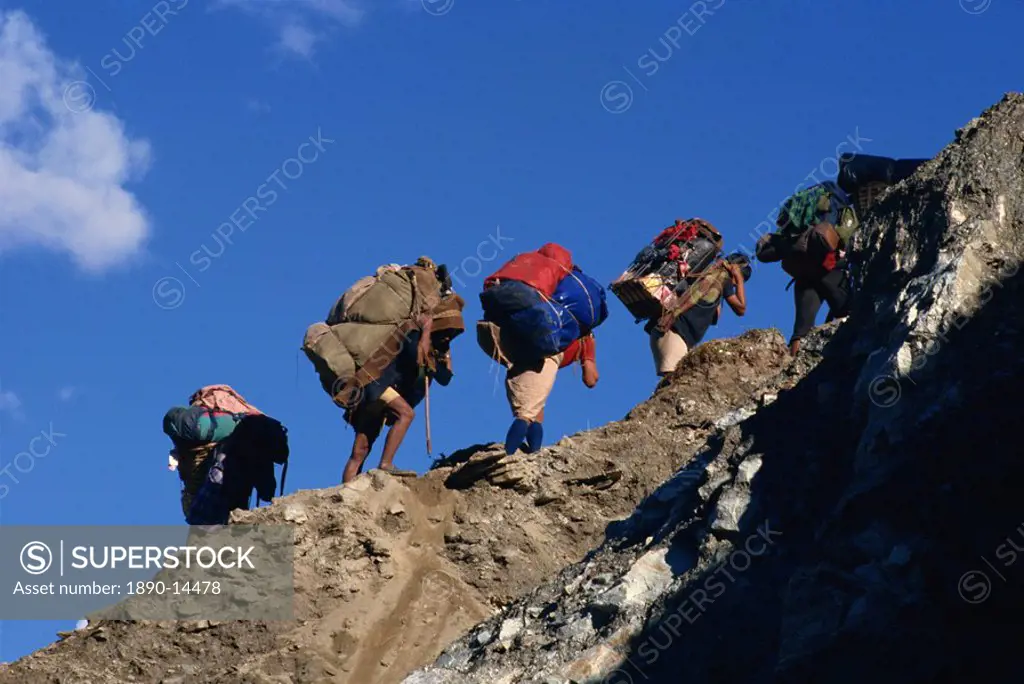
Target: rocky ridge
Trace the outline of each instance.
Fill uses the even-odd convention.
[[[860,304],[822,352],[822,362],[772,404],[708,437],[705,446],[611,532],[600,548],[449,646],[434,664],[407,677],[405,684],[540,682],[545,684],[655,682],[924,682],[968,680],[1018,681],[1024,673],[1013,641],[1022,623],[1024,527],[1015,484],[1024,473],[1024,459],[1013,435],[1024,362],[1021,353],[1020,262],[1024,252],[1024,95],[1013,94],[957,132],[957,140],[910,178],[889,190],[867,216],[856,246]]]

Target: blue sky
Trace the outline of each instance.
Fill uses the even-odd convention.
[[[467,321],[478,319],[481,280],[515,254],[554,240],[569,248],[583,269],[607,283],[620,273],[642,245],[676,217],[702,216],[723,230],[728,250],[752,246],[756,228],[795,187],[834,175],[836,150],[930,158],[953,139],[953,131],[1020,85],[1022,4],[1008,0],[963,0],[759,3],[736,0],[560,3],[531,0],[220,0],[98,0],[88,3],[0,0],[0,396],[0,524],[180,524],[177,476],[165,469],[169,441],[160,429],[162,414],[203,384],[228,383],[289,427],[292,451],[288,491],[337,485],[352,438],[299,349],[306,326],[322,318],[343,289],[384,262],[410,262],[423,253],[456,269],[456,289],[468,300]],[[588,392],[574,369],[562,371],[547,410],[547,441],[621,418],[656,385],[647,340],[621,304],[610,298],[610,317],[597,332],[600,384]],[[499,376],[468,333],[455,343],[455,381],[432,396],[434,454],[502,438],[510,418]],[[746,328],[778,326],[788,335],[794,313],[786,276],[774,265],[755,268],[743,320],[728,313],[708,337],[734,336]],[[6,622],[0,634],[0,660],[12,660],[47,643],[74,622]],[[428,465],[420,417],[395,463],[423,471]]]

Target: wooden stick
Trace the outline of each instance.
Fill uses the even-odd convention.
[[[426,435],[426,449],[429,456],[432,448],[431,439],[430,405],[430,391],[429,393],[430,379],[428,374],[424,379],[425,385],[425,413]]]

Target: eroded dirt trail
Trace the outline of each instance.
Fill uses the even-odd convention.
[[[486,605],[487,597],[461,580],[459,569],[443,559],[445,525],[451,518],[454,507],[453,492],[430,486],[437,483],[410,483],[396,504],[390,506],[385,515],[401,508],[411,528],[404,538],[397,539],[390,556],[394,575],[381,594],[366,599],[363,603],[372,602],[362,626],[344,633],[356,646],[356,656],[339,664],[347,675],[335,681],[396,683],[425,659],[437,658],[445,646],[474,624],[491,615],[494,611]],[[353,612],[351,607],[335,612],[342,621]],[[332,631],[331,619],[324,625]]]

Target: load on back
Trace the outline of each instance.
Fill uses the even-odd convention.
[[[410,267],[390,264],[379,267],[376,272],[357,281],[338,299],[324,321],[315,323],[307,328],[302,349],[316,370],[322,387],[339,407],[351,408],[360,401],[361,389],[378,378],[402,348],[406,335],[417,327],[415,318],[436,310],[450,289],[450,279],[444,266],[436,267],[428,260],[422,259]]]
[[[845,249],[860,222],[849,197],[834,181],[827,181],[798,192],[788,198],[781,208],[776,221],[777,231],[764,236],[758,242],[756,256],[763,263],[781,262],[783,270],[797,280],[817,280],[836,267],[838,250]]]
[[[548,243],[535,251],[519,254],[485,279],[483,292],[479,294],[485,318],[478,323],[478,341],[485,352],[505,365],[517,360],[545,358],[562,352],[578,339],[598,327],[608,316],[607,302],[604,288],[572,262],[571,252],[556,243]]]
[[[723,246],[722,234],[710,223],[697,217],[687,220],[676,219],[675,224],[663,230],[639,252],[630,265],[609,287],[635,317],[637,322],[645,320],[658,320],[668,312],[677,309],[690,289],[705,279]]]
[[[857,211],[863,214],[878,198],[885,189],[911,176],[928,159],[896,159],[880,156],[847,153],[840,157],[837,184],[855,200]]]
[[[172,440],[171,467],[177,470],[182,483],[182,510],[188,524],[225,524],[231,510],[238,508],[247,509],[254,490],[258,501],[272,502],[277,485],[274,464],[282,465],[280,492],[284,489],[289,451],[286,428],[278,421],[266,415],[247,402],[240,394],[227,385],[210,385],[191,394],[189,406],[174,406],[166,412],[163,419],[163,431]]]

